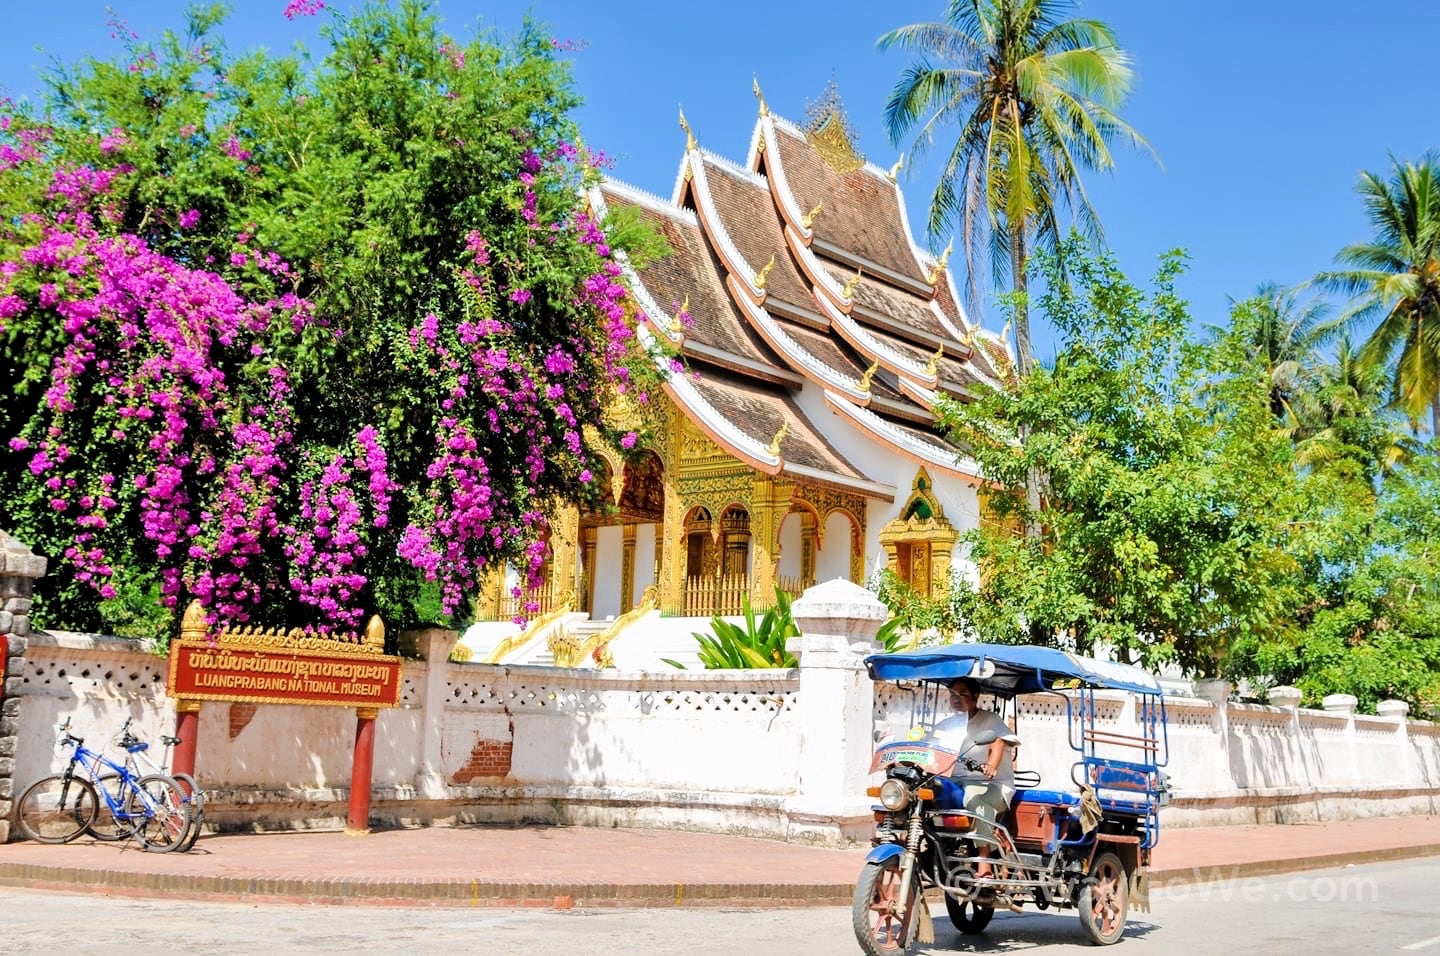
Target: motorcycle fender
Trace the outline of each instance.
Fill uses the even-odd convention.
[[[888,843],[873,847],[866,856],[865,864],[883,864],[899,858],[904,852],[904,847],[898,844]]]

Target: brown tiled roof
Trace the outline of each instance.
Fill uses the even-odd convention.
[[[925,344],[933,340],[938,344],[944,343],[949,351],[960,351],[960,344],[931,311],[929,300],[898,288],[872,276],[865,276],[854,288],[853,295],[856,309],[852,314],[857,320],[870,325],[877,324],[871,315],[878,314],[904,329],[913,330]],[[828,260],[823,265],[842,284],[854,275],[845,275],[843,266]]]
[[[653,320],[666,323],[688,297],[693,326],[686,330],[686,344],[699,343],[763,365],[779,365],[778,361],[744,319],[723,283],[724,270],[702,235],[701,227],[631,201],[626,195],[601,187],[606,203],[611,208],[629,206],[637,209],[643,221],[662,236],[672,251],[670,255],[654,259],[637,272],[656,304],[669,313]]]
[[[963,332],[970,327],[960,307],[951,294],[950,276],[946,275],[941,277],[936,286],[935,302],[954,327]]]
[[[955,358],[948,351],[940,357],[937,367],[941,387],[957,387],[963,389],[969,389],[980,381],[975,372],[966,361]],[[923,368],[927,367],[934,353],[891,332],[866,324],[865,329],[868,334],[884,342]]]
[[[823,200],[824,209],[811,225],[815,239],[855,254],[907,278],[923,283],[925,279],[904,230],[896,190],[892,184],[863,169],[842,175],[832,170],[809,144],[783,123],[776,123],[774,128],[784,174],[799,208],[807,211]]]
[[[816,310],[808,281],[801,275],[788,249],[780,219],[769,190],[737,172],[707,156],[705,166],[705,176],[711,200],[725,230],[751,268],[759,273],[774,255],[775,265],[768,274],[765,288],[768,296],[809,312]]]
[[[828,443],[788,393],[782,389],[743,379],[721,372],[700,376],[693,384],[703,397],[737,427],[763,445],[768,446],[785,422],[789,422],[789,431],[782,441],[780,452],[785,461],[841,477],[864,480],[865,476]]]
[[[960,449],[939,435],[934,429],[921,427],[890,416],[882,416],[888,424],[900,430],[908,433],[915,438],[926,442],[938,449],[953,455],[958,460],[962,455]]]
[[[791,321],[775,319],[794,340],[813,355],[840,373],[851,383],[858,382],[870,365],[840,339]],[[874,395],[895,400],[906,400],[878,376],[872,377],[871,390]]]

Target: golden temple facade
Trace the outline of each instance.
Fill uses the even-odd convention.
[[[958,563],[956,536],[980,520],[977,467],[934,432],[934,406],[942,394],[965,399],[978,384],[994,385],[1011,373],[1004,340],[968,320],[946,259],[923,253],[910,232],[896,173],[866,162],[855,152],[837,100],[801,127],[770,112],[762,100],[747,159],[740,164],[702,149],[688,126],[673,194],[668,200],[616,181],[605,181],[587,195],[596,213],[630,208],[670,246],[671,254],[627,271],[643,341],[684,357],[685,371],[666,373],[665,395],[644,410],[653,443],[625,459],[607,452],[608,507],[589,512],[570,506],[552,517],[550,562],[540,591],[516,595],[514,578],[493,577],[479,603],[479,619],[503,621],[524,613],[580,612],[597,621],[619,618],[646,602],[667,616],[690,617],[740,613],[743,597],[758,609],[772,604],[776,585],[796,594],[815,582],[841,576],[859,584],[887,566],[925,594],[945,590]]]

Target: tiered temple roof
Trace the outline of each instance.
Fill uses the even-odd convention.
[[[671,374],[666,391],[691,420],[726,452],[770,475],[785,473],[884,499],[893,498],[893,487],[872,481],[826,439],[827,415],[816,421],[817,403],[797,401],[807,384],[822,393],[825,407],[882,446],[933,469],[978,482],[977,468],[934,432],[933,404],[940,393],[966,399],[978,383],[993,384],[1009,373],[1009,356],[1003,340],[971,323],[963,311],[945,256],[937,260],[921,251],[909,230],[903,197],[893,175],[848,153],[841,115],[825,117],[826,128],[807,131],[770,113],[762,101],[745,166],[702,150],[689,135],[673,195],[669,202],[616,181],[603,182],[589,197],[598,210],[630,206],[667,241],[673,253],[630,272],[629,279],[647,320],[641,337],[664,339],[684,356],[691,372]]]

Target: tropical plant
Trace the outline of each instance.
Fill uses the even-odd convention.
[[[1328,317],[1328,303],[1318,298],[1302,301],[1300,291],[1283,287],[1275,283],[1264,283],[1258,287],[1254,295],[1241,302],[1231,299],[1231,310],[1245,308],[1253,311],[1252,344],[1265,368],[1269,382],[1271,412],[1282,426],[1297,432],[1302,428],[1300,403],[1307,389],[1307,379],[1320,363],[1319,350],[1339,333],[1339,322]]]
[[[1184,257],[1176,252],[1164,256],[1151,293],[1137,288],[1122,275],[1110,256],[1088,256],[1074,235],[1067,250],[1070,282],[1060,277],[1054,256],[1037,257],[1048,289],[1039,304],[1062,337],[1054,367],[1037,366],[1012,389],[987,390],[971,403],[945,402],[941,418],[952,439],[977,462],[994,489],[987,500],[995,519],[962,537],[981,570],[976,586],[961,585],[955,598],[967,631],[992,642],[1045,644],[1091,653],[1102,647],[1124,660],[1156,666],[1172,662],[1194,672],[1214,674],[1225,669],[1228,647],[1279,627],[1295,588],[1295,561],[1284,551],[1298,504],[1289,441],[1274,425],[1269,408],[1269,383],[1253,347],[1252,314],[1239,310],[1235,325],[1212,345],[1193,340],[1188,306],[1175,292]],[[1046,496],[1037,509],[1027,492],[1028,475],[1046,474]],[[1035,527],[1034,535],[1015,534],[1016,527]]]
[[[717,615],[712,618],[710,633],[695,632],[693,636],[699,645],[698,656],[705,669],[768,669],[797,667],[798,660],[786,647],[787,640],[799,634],[791,613],[792,595],[778,587],[775,591],[775,602],[758,621],[747,596],[742,597],[743,625],[730,622]],[[683,665],[667,658],[665,662],[683,669]]]
[[[879,572],[868,586],[893,615],[881,628],[876,640],[891,651],[919,646],[923,643],[943,643],[952,640],[963,624],[952,592],[937,597],[921,594],[888,568]]]
[[[1415,163],[1392,160],[1393,169],[1389,179],[1368,171],[1362,173],[1357,188],[1373,231],[1371,241],[1346,246],[1335,257],[1345,268],[1320,273],[1316,280],[1326,287],[1354,298],[1342,318],[1355,324],[1379,320],[1360,350],[1362,363],[1390,368],[1392,402],[1417,424],[1428,409],[1432,434],[1440,434],[1440,154],[1427,152]]]
[[[317,65],[304,56],[229,58],[216,34],[224,8],[192,8],[187,30],[149,43],[120,28],[121,54],[51,73],[47,108],[0,104],[0,379],[0,522],[57,564],[38,587],[37,617],[52,628],[157,630],[194,596],[221,619],[352,626],[378,611],[394,628],[459,613],[489,567],[508,560],[533,579],[545,560],[545,514],[553,503],[591,497],[597,455],[586,434],[621,444],[603,412],[623,392],[644,402],[654,364],[637,354],[626,291],[611,240],[578,199],[601,159],[579,150],[570,69],[540,26],[528,22],[513,40],[484,34],[465,44],[445,36],[426,0],[370,1],[324,30],[330,50]],[[297,3],[286,15],[312,14],[324,4]]]
[[[1034,248],[1058,249],[1063,238],[1058,213],[1068,206],[1080,226],[1098,240],[1102,230],[1079,177],[1082,170],[1104,171],[1114,168],[1110,147],[1116,140],[1146,147],[1144,139],[1116,115],[1132,84],[1128,55],[1119,49],[1109,25],[1089,18],[1061,19],[1060,14],[1074,4],[1060,0],[949,0],[944,23],[914,23],[889,32],[877,41],[882,51],[895,47],[920,56],[895,85],[884,112],[889,135],[897,145],[914,129],[913,155],[923,154],[946,125],[958,125],[960,131],[946,159],[930,205],[928,227],[933,242],[945,229],[958,226],[962,234],[970,299],[977,300],[977,264],[981,249],[988,249],[996,284],[1009,275],[1014,292],[1026,292],[1028,257]],[[1022,297],[1014,315],[1019,372],[1030,372],[1032,355],[1028,308]]]

